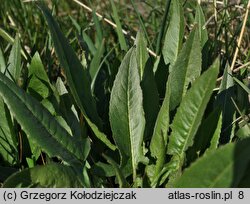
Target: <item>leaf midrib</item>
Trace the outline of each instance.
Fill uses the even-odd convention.
[[[130,117],[131,119],[130,112],[130,95],[129,91],[130,89],[130,85],[129,81],[130,77],[131,59],[132,55],[133,52],[131,51],[129,63],[129,66],[127,70],[128,74],[127,72],[127,86],[128,84],[127,93],[127,101],[128,101],[127,105],[128,121],[129,136],[130,146],[131,153],[132,157],[131,158],[132,162],[133,174],[137,173],[135,171],[135,169],[136,165],[134,159],[134,155],[135,155],[132,142],[131,133],[130,120],[131,122]]]

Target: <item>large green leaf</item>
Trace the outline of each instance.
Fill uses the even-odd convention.
[[[152,136],[154,126],[155,122],[159,109],[159,96],[155,79],[153,71],[153,63],[149,57],[147,50],[147,44],[142,32],[140,30],[137,35],[136,41],[135,43],[136,47],[136,51],[137,67],[138,67],[141,79],[141,86],[143,94],[143,104],[145,115],[145,117],[146,123],[144,136],[145,140],[150,139]]]
[[[33,168],[26,169],[16,173],[9,177],[4,183],[4,188],[24,187],[57,188],[77,188],[83,187],[82,183],[80,179],[77,175],[76,173],[71,167],[59,164],[53,163],[42,166],[37,166]]]
[[[194,29],[191,33],[187,41],[180,52],[174,65],[173,65],[169,80],[170,80],[171,86],[170,84],[171,89],[170,106],[170,110],[172,110],[177,106],[178,106],[186,92],[190,83],[191,83],[198,77],[199,77],[201,70],[201,49],[198,31],[197,29]]]
[[[53,18],[50,12],[43,4],[38,4],[42,11],[49,26],[49,27],[54,44],[56,52],[60,61],[65,71],[66,76],[69,87],[76,102],[82,112],[85,119],[97,138],[101,140],[108,147],[113,150],[117,148],[108,140],[106,135],[100,131],[102,125],[99,117],[97,113],[96,105],[93,97],[91,93],[91,85],[89,77],[87,70],[83,68],[75,53],[70,45],[68,41],[62,33],[59,26]]]
[[[110,121],[114,139],[120,152],[121,158],[121,165],[124,166],[127,162],[131,162],[131,167],[133,171],[134,180],[136,176],[136,171],[138,164],[143,158],[143,150],[142,146],[145,123],[142,98],[142,91],[140,85],[140,78],[136,60],[135,49],[131,48],[123,60],[121,64],[112,89],[110,103]]]
[[[37,101],[18,87],[5,76],[0,72],[0,95],[4,100],[9,109],[16,119],[20,124],[23,129],[27,134],[29,138],[38,144],[51,156],[58,156],[63,160],[73,165],[80,164],[87,156],[88,152],[84,152],[86,151],[72,139],[72,137],[44,107]]]
[[[167,141],[167,135],[169,127],[169,119],[170,121],[169,114],[169,106],[170,90],[169,83],[167,83],[166,94],[164,98],[164,100],[157,117],[152,138],[150,145],[150,151],[152,156],[156,158],[156,165],[155,167],[153,179],[155,179],[159,174],[162,169],[165,162],[166,149]]]
[[[186,187],[193,188],[191,187],[200,188],[205,187],[203,188],[230,187],[239,187],[242,178],[246,177],[250,173],[247,169],[250,163],[250,148],[249,150],[250,143],[250,139],[246,139],[235,144],[228,144],[218,149],[209,152],[192,164],[189,168],[185,170],[183,174],[177,182],[176,181],[175,187]],[[245,187],[250,187],[250,183],[244,184]]]
[[[182,46],[182,44],[184,33],[184,17],[182,3],[180,0],[175,0],[171,2],[170,11],[171,15],[168,29],[165,36],[165,40],[164,42],[162,54],[163,54],[164,60],[166,64],[170,63],[171,67],[173,65],[177,58],[179,52]]]
[[[207,148],[211,145],[211,141],[213,137],[220,137],[221,129],[219,123],[221,111],[220,107],[215,107],[211,110],[208,106],[207,111],[208,115],[204,115],[203,119],[198,129],[194,139],[194,143],[187,153],[187,162],[189,163],[196,159],[196,158],[204,153]],[[213,67],[217,67],[218,70],[220,65],[219,60],[215,60]]]
[[[201,122],[203,114],[213,91],[218,73],[218,67],[216,62],[211,68],[207,70],[204,74],[195,81],[185,97],[184,97],[182,102],[180,106],[177,110],[174,120],[171,126],[172,132],[170,136],[168,147],[168,154],[173,155],[177,155],[182,158],[184,154],[188,147],[192,146],[194,137],[199,126]]]
[[[63,117],[59,116],[59,112],[58,108],[59,98],[58,93],[51,89],[55,89],[50,83],[49,79],[47,75],[44,67],[38,53],[35,53],[28,68],[28,75],[29,79],[27,87],[27,92],[32,96],[42,103],[50,112],[53,115],[63,128],[67,130],[70,135],[72,135],[72,131],[71,130],[66,122]],[[38,144],[37,146],[35,143],[31,145],[30,146],[33,154],[39,149],[40,149]]]
[[[50,12],[43,4],[39,4],[39,8],[40,7],[44,15],[49,27],[57,55],[62,66],[65,72],[70,89],[75,100],[77,104],[83,113],[87,115],[87,117],[99,127],[101,126],[101,122],[97,113],[96,106],[95,102],[91,93],[91,86],[89,76],[87,70],[82,67],[81,63],[77,57],[74,51],[70,45],[67,38],[63,35],[57,23],[53,18]]]

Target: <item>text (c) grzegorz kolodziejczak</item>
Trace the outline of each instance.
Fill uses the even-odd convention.
[[[128,192],[121,192],[100,190],[91,191],[79,190],[72,190],[69,192],[59,192],[61,193],[55,192],[46,192],[48,193],[40,192],[29,192],[25,190],[20,192],[20,198],[23,200],[43,200],[47,201],[56,200],[107,200],[111,201],[120,200],[135,200],[137,199],[136,194],[136,192],[132,191],[132,190]]]

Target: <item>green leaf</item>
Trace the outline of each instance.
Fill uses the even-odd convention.
[[[147,50],[147,43],[145,38],[144,37],[143,33],[140,30],[137,34],[135,43],[136,47],[136,53],[137,63],[139,68],[140,78],[142,79],[144,74],[144,70],[146,65],[146,63],[149,57]]]
[[[85,115],[95,124],[99,127],[101,127],[101,122],[97,113],[96,106],[95,102],[91,93],[91,86],[89,76],[87,70],[82,67],[81,63],[66,38],[62,33],[59,26],[53,18],[50,12],[43,4],[38,4],[42,11],[48,24],[54,44],[57,55],[62,66],[65,72],[70,89],[75,100],[77,104],[83,113]]]
[[[175,0],[171,2],[170,11],[171,14],[170,19],[169,26],[166,33],[163,48],[162,55],[163,53],[164,60],[166,64],[170,63],[171,67],[173,66],[177,58],[179,52],[182,46],[182,43],[184,35],[184,17],[182,3],[180,0]]]
[[[231,135],[234,135],[234,131],[235,125],[234,123],[236,111],[236,110],[235,106],[231,100],[236,98],[234,82],[232,75],[232,72],[229,66],[227,64],[224,70],[223,77],[217,97],[215,102],[215,106],[217,106],[221,108],[222,112],[222,129],[220,141],[223,145],[231,140]]]
[[[221,112],[219,107],[215,107],[212,112],[210,112],[208,116],[204,119],[203,120],[198,130],[194,140],[194,144],[191,149],[192,153],[196,155],[195,158],[196,158],[198,152],[198,155],[202,154],[210,145],[212,139],[215,134],[218,127]]]
[[[167,141],[167,135],[169,127],[169,119],[170,121],[169,114],[169,106],[170,90],[169,83],[167,83],[166,94],[164,98],[164,100],[157,117],[152,138],[150,145],[150,149],[151,155],[157,159],[156,161],[156,165],[154,175],[154,179],[157,177],[162,169],[165,162],[166,149]]]
[[[105,46],[104,48],[104,40],[102,40],[100,46],[96,52],[90,64],[89,70],[90,76],[92,80],[91,85],[91,87],[93,87],[96,80],[96,79],[101,67],[100,65],[102,56],[103,56]]]
[[[4,183],[4,188],[26,187],[30,187],[51,188],[77,188],[83,187],[79,178],[76,174],[76,173],[71,167],[59,164],[52,163],[44,166],[37,166],[33,168],[25,169],[20,172],[18,172],[9,177]]]
[[[0,29],[0,36],[3,38],[9,43],[13,44],[14,43],[15,39],[10,36],[6,31],[1,28]]]
[[[15,40],[11,35],[1,28],[0,29],[0,36],[3,38],[9,43],[13,45],[15,41]],[[26,60],[27,60],[27,57],[23,49],[21,49],[21,53]]]
[[[160,105],[159,104],[159,96],[155,79],[154,74],[152,68],[152,63],[150,59],[149,59],[145,66],[143,77],[141,82],[141,86],[143,94],[143,106],[145,114],[146,126],[145,125],[144,140],[146,140],[151,139],[153,132],[155,123],[159,109]]]
[[[59,116],[57,111],[58,107],[59,99],[57,100],[55,96],[57,94],[51,89],[55,89],[54,88],[50,83],[50,82],[38,53],[37,54],[36,52],[31,61],[28,72],[29,80],[27,88],[27,92],[41,102],[42,105],[47,108],[52,115],[55,116],[56,119],[65,130],[72,136],[72,132],[70,128],[64,119],[60,116]],[[33,145],[30,145],[32,153],[36,152],[39,147],[35,144],[31,144]],[[81,144],[85,145],[84,141],[83,140]]]
[[[135,49],[131,48],[123,60],[121,64],[112,89],[110,103],[110,122],[114,140],[119,150],[121,157],[121,166],[123,166],[131,162],[130,166],[133,171],[133,177],[135,182],[136,176],[136,170],[139,162],[143,160],[143,150],[142,146],[145,123],[142,98],[142,91],[140,85],[140,78],[136,60]]]
[[[146,29],[145,24],[139,10],[138,9],[138,8],[135,3],[134,0],[130,0],[130,1],[135,12],[138,18],[139,23],[140,27],[140,28],[143,32],[143,33],[145,36],[147,40],[147,42],[151,45],[149,45],[151,50],[152,48],[153,50],[151,43]]]
[[[141,81],[141,86],[143,94],[143,104],[145,115],[146,123],[144,136],[144,140],[151,139],[153,131],[154,126],[159,109],[159,96],[155,79],[153,71],[153,63],[149,57],[147,50],[147,44],[142,32],[140,30],[137,35],[135,44],[136,48],[136,52],[137,66],[139,70]]]
[[[200,4],[197,3],[195,18],[195,23],[199,24],[198,25],[199,35],[201,42],[201,47],[203,48],[206,43],[208,39],[208,35],[207,30],[205,26],[206,22],[204,14],[202,9],[200,5]]]
[[[99,130],[96,125],[91,122],[88,118],[85,118],[85,119],[87,122],[89,126],[97,138],[100,140],[108,147],[112,150],[115,151],[117,147],[109,141],[109,140],[106,135]]]
[[[178,109],[173,122],[171,126],[172,132],[170,136],[168,147],[168,154],[173,155],[178,155],[181,159],[188,147],[192,146],[194,137],[199,126],[201,122],[203,114],[206,108],[208,102],[215,86],[216,79],[218,74],[218,67],[217,62],[194,82],[191,88],[183,99],[182,103]]]
[[[160,54],[162,50],[162,42],[163,36],[166,30],[167,26],[167,20],[169,12],[170,4],[171,4],[171,0],[166,0],[164,13],[159,33],[157,37],[156,48],[156,54],[159,55],[160,55]]]
[[[88,48],[92,54],[93,55],[95,55],[96,51],[95,45],[94,44],[91,38],[83,31],[82,32],[82,36],[85,43],[86,41],[86,43],[88,47]]]
[[[36,52],[33,57],[31,61],[31,63],[29,67],[29,68],[28,76],[30,76],[28,77],[35,76],[40,79],[49,83],[49,79],[46,72],[41,60],[40,56],[38,52]]]
[[[117,9],[113,0],[110,0],[112,9],[113,11],[113,16],[115,23],[117,27],[116,28],[117,33],[120,45],[122,50],[127,51],[128,49],[124,35],[122,29],[121,23],[119,19],[119,15],[118,14]]]
[[[8,71],[6,73],[6,77],[7,75],[10,79],[14,79],[16,83],[17,82],[21,74],[21,49],[20,42],[18,36],[16,36],[14,43],[12,47],[10,55],[8,61],[8,68],[7,66]]]
[[[159,97],[160,99],[165,97],[166,89],[166,85],[169,74],[169,63],[167,66],[165,63],[162,55],[159,57],[157,57],[155,63],[154,61],[155,80],[156,82],[159,95]]]
[[[0,146],[0,158],[5,164],[5,162],[10,165],[13,165],[18,163],[18,156],[19,158],[18,149],[18,142],[17,135],[15,131],[14,122],[13,124],[12,118],[8,109],[1,96],[0,98]]]
[[[1,96],[0,97],[0,145],[0,159],[10,165],[13,165],[18,163],[18,146],[17,135],[15,134],[14,125],[9,111]]]
[[[81,63],[78,59],[76,55],[70,45],[68,41],[62,33],[58,25],[55,21],[47,8],[43,4],[39,4],[39,6],[43,12],[49,26],[51,34],[58,57],[64,69],[71,92],[85,119],[89,126],[92,130],[97,138],[101,140],[106,146],[113,150],[116,148],[108,139],[106,135],[100,131],[102,125],[99,117],[97,113],[96,105],[93,97],[91,93],[91,86],[88,71],[82,67]]]
[[[232,75],[232,70],[231,70],[229,65],[227,64],[224,70],[224,71],[221,84],[220,83],[219,93],[220,93],[228,89],[233,86],[234,86],[234,81]]]
[[[14,116],[23,129],[27,134],[29,138],[38,144],[51,156],[57,156],[68,163],[74,165],[81,165],[81,161],[85,160],[87,156],[85,150],[80,147],[72,138],[68,133],[48,111],[37,101],[34,98],[27,94],[8,79],[7,77],[0,73],[0,94],[3,98],[10,111]]]
[[[27,88],[27,92],[34,97],[40,101],[41,100],[46,98],[50,96],[51,92],[51,90],[48,83],[45,82],[38,78],[39,77],[34,76],[30,78],[29,83]]]
[[[76,19],[71,16],[69,16],[69,18],[75,27],[78,32],[79,35],[81,31],[81,26],[78,24]]]
[[[101,44],[103,40],[103,34],[102,30],[103,30],[101,26],[101,24],[96,14],[96,12],[94,8],[92,14],[96,30],[96,46],[99,50],[100,49]]]
[[[199,37],[197,28],[196,30],[195,28],[191,33],[187,41],[180,52],[176,61],[171,70],[170,77],[171,96],[170,99],[170,110],[174,110],[179,104],[186,93],[189,85],[191,83],[198,77],[199,77],[201,70],[201,49]]]
[[[190,188],[217,188],[221,187],[225,188],[234,187],[234,188],[239,187],[240,182],[245,175],[249,175],[249,172],[246,171],[249,165],[250,161],[250,151],[249,147],[250,143],[250,139],[246,139],[235,144],[227,144],[220,148],[216,150],[210,151],[194,163],[187,169],[184,172],[180,179],[176,181],[175,187]],[[247,186],[249,188],[249,182]]]

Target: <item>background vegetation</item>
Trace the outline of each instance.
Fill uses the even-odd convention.
[[[2,187],[250,187],[250,148],[249,98],[250,36],[249,1],[178,0],[156,1],[151,0],[95,1],[57,0],[38,2],[15,0],[1,0],[0,19],[0,180]]]

